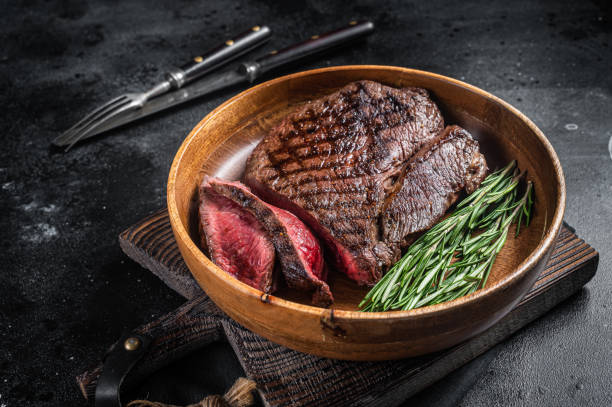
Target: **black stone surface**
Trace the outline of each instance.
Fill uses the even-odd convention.
[[[0,146],[0,242],[0,407],[84,405],[75,383],[75,375],[98,361],[105,350],[123,331],[177,307],[183,301],[150,273],[125,258],[116,243],[119,231],[165,204],[165,183],[171,161],[184,136],[205,114],[238,90],[228,91],[86,143],[66,154],[49,146],[52,139],[91,108],[128,89],[138,90],[155,81],[166,69],[255,24],[268,24],[276,35],[267,49],[283,46],[357,18],[372,19],[378,30],[367,42],[300,65],[299,70],[330,65],[371,63],[414,67],[458,78],[502,97],[528,115],[548,135],[564,166],[568,195],[566,220],[601,253],[599,271],[587,288],[504,343],[410,401],[406,405],[532,405],[612,405],[612,275],[612,74],[612,16],[608,1],[556,2],[505,1],[457,2],[381,2],[312,0],[290,1],[99,1],[2,1],[0,8]],[[205,360],[210,391],[223,391],[241,371],[222,344],[189,360]],[[185,402],[179,393],[170,401]]]

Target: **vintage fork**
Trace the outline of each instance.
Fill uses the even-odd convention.
[[[147,101],[163,94],[173,89],[177,89],[210,71],[229,62],[262,44],[269,39],[271,32],[268,27],[255,26],[249,30],[213,49],[202,56],[198,56],[188,63],[180,68],[172,70],[165,75],[165,80],[145,92],[137,93],[126,93],[110,101],[94,110],[54,140],[53,143],[58,146],[66,146],[66,152],[78,141],[111,119],[129,110],[142,108]]]

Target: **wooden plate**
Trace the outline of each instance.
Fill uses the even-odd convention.
[[[193,275],[212,300],[231,317],[249,329],[273,341],[299,351],[326,357],[353,360],[385,360],[421,355],[452,346],[487,329],[500,319],[526,294],[549,257],[552,245],[559,231],[565,207],[565,186],[561,166],[554,150],[541,131],[518,110],[487,92],[450,78],[431,73],[398,67],[378,66],[342,66],[303,72],[275,79],[247,90],[227,101],[205,117],[190,133],[177,153],[170,171],[167,191],[168,209],[173,230],[181,252]],[[447,124],[458,124],[466,128],[479,140],[490,167],[500,166],[515,158],[534,181],[536,201],[533,222],[517,239],[510,239],[498,257],[486,287],[469,296],[454,301],[410,311],[396,311],[381,313],[357,312],[357,305],[368,289],[358,287],[338,272],[330,271],[330,286],[336,300],[331,310],[308,305],[308,299],[293,292],[283,291],[270,297],[235,279],[213,264],[199,249],[197,227],[197,187],[204,173],[239,180],[244,169],[246,157],[272,125],[299,104],[332,92],[352,81],[361,79],[373,80],[396,87],[416,86],[428,89],[442,110]]]

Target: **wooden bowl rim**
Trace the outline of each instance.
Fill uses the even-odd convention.
[[[204,117],[191,131],[181,145],[175,156],[170,169],[167,187],[167,202],[170,221],[176,238],[184,243],[186,247],[205,268],[234,287],[242,294],[260,299],[264,293],[232,277],[213,263],[193,241],[180,220],[175,193],[175,182],[181,161],[192,141],[202,128],[218,114],[238,100],[260,89],[285,81],[307,76],[336,71],[367,70],[388,70],[424,76],[448,82],[478,94],[488,99],[513,113],[531,129],[546,150],[555,170],[555,181],[558,186],[559,193],[556,200],[556,209],[550,226],[538,245],[514,271],[491,286],[460,298],[442,303],[406,311],[401,310],[378,312],[367,312],[333,309],[334,318],[369,320],[387,320],[391,319],[406,320],[407,318],[447,312],[466,307],[482,299],[493,295],[516,280],[534,266],[553,244],[562,224],[566,199],[566,189],[562,167],[554,149],[542,131],[519,110],[496,96],[477,87],[458,80],[431,72],[395,66],[375,65],[344,65],[304,71],[279,77],[254,86],[238,94],[224,102]],[[271,295],[271,303],[283,308],[318,316],[330,309],[306,305]]]

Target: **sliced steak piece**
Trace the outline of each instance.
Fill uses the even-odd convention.
[[[379,224],[382,208],[387,197],[399,189],[406,161],[444,129],[443,119],[438,108],[424,89],[414,88],[395,89],[372,81],[358,81],[350,84],[332,94],[302,106],[272,129],[254,150],[248,159],[244,180],[257,194],[273,204],[293,212],[310,226],[326,244],[333,255],[332,262],[350,278],[361,284],[372,285],[380,278],[382,270],[391,265],[399,255],[399,251],[381,240]]]
[[[267,293],[274,291],[274,280],[275,250],[260,222],[250,213],[231,200],[214,192],[205,179],[199,189],[199,222],[202,245],[209,253],[211,260],[222,269],[244,283]]]
[[[415,156],[409,163],[399,192],[390,198],[390,202],[383,211],[382,224],[382,239],[389,245],[406,245],[410,239],[410,235],[429,229],[440,219],[457,199],[461,191],[465,189],[467,193],[474,192],[485,177],[487,169],[485,158],[479,151],[479,145],[467,131],[458,126],[449,126],[434,141]]]
[[[318,241],[304,223],[291,213],[266,203],[256,196],[244,184],[213,178],[206,178],[205,180],[214,192],[232,201],[251,214],[259,221],[276,250],[277,257],[281,265],[281,270],[289,287],[305,291],[313,291],[312,303],[321,306],[330,306],[334,300],[326,281],[326,269],[324,268],[323,255]]]

